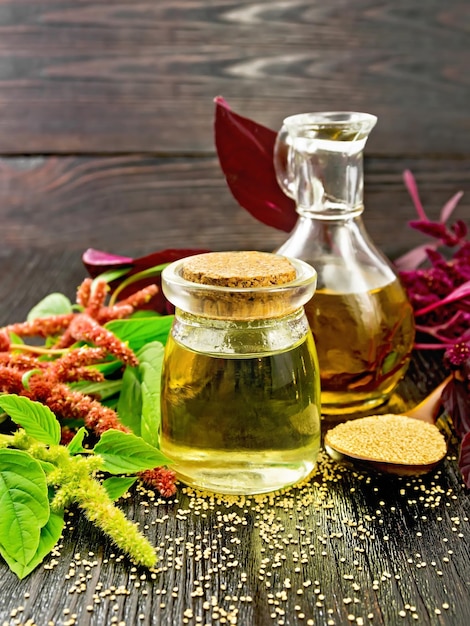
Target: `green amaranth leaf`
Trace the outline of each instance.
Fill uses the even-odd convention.
[[[25,343],[23,338],[19,335],[15,333],[11,332],[10,331],[9,335],[11,343],[18,345],[21,345]]]
[[[164,346],[159,342],[154,341],[143,347],[137,354],[139,360],[139,364],[138,368],[141,379],[142,405],[141,434],[142,438],[148,443],[158,448],[161,416],[160,402],[161,386],[161,375],[164,351]]]
[[[158,265],[154,265],[134,274],[132,274],[125,279],[118,285],[114,291],[110,300],[110,304],[112,305],[116,303],[119,294],[125,290],[128,286],[134,283],[146,278],[150,278],[160,276],[162,271],[170,263],[169,262]]]
[[[93,365],[93,368],[97,370],[103,374],[103,376],[109,376],[113,374],[122,368],[122,362],[118,360],[112,360],[106,362]]]
[[[33,401],[25,397],[14,394],[0,395],[0,406],[12,419],[24,429],[27,434],[38,441],[47,445],[59,444],[61,434],[60,425],[53,412],[46,406],[39,402]]]
[[[135,367],[127,367],[122,378],[122,387],[117,406],[117,411],[121,422],[135,434],[142,437],[146,442],[156,447],[159,447],[160,406],[161,371],[164,351],[164,347],[160,342],[154,341],[142,347],[137,353],[139,365]]]
[[[73,312],[72,303],[66,296],[60,293],[55,292],[48,295],[34,306],[29,312],[27,316],[27,321],[31,321],[40,318],[71,313]]]
[[[138,366],[133,367],[127,366],[122,377],[122,386],[117,405],[117,412],[121,423],[130,429],[136,436],[141,436],[142,395],[141,390],[141,385]]]
[[[29,563],[33,561],[40,547],[41,528],[49,521],[50,513],[46,476],[39,463],[25,451],[9,449],[0,449],[0,552],[12,571],[22,578]]]
[[[81,427],[75,434],[71,441],[68,443],[67,448],[70,454],[73,455],[84,452],[88,452],[83,447],[83,442],[84,438],[87,433],[85,427]]]
[[[168,465],[172,462],[158,450],[146,442],[141,438],[131,433],[125,433],[121,431],[110,429],[102,434],[100,439],[94,448],[94,452],[103,458],[104,464],[102,469],[112,474],[119,474],[134,473],[148,469],[164,465]]]
[[[113,476],[103,481],[102,485],[105,489],[108,495],[113,501],[116,500],[126,493],[130,488],[136,481],[138,477],[131,477]]]
[[[105,324],[105,327],[118,337],[122,342],[127,342],[130,348],[135,352],[139,350],[146,344],[153,341],[159,341],[165,345],[173,322],[173,315],[165,315],[159,316],[140,318],[133,318],[121,320],[113,320]]]
[[[100,274],[96,279],[103,280],[108,283],[110,283],[119,278],[127,274],[131,268],[130,264],[129,267],[120,269],[109,270]]]
[[[107,381],[108,380],[100,382],[88,381],[78,381],[68,385],[75,390],[86,395],[91,395],[97,398],[101,401],[119,393],[122,385],[121,380],[113,380]]]
[[[52,471],[56,469],[56,465],[47,461],[37,459],[41,467],[46,475],[50,473]]]
[[[39,543],[37,550],[33,558],[21,570],[18,566],[17,570],[13,570],[20,579],[25,577],[37,567],[51,551],[57,543],[60,538],[64,524],[64,517],[63,513],[51,512],[50,516],[46,524],[41,529]]]

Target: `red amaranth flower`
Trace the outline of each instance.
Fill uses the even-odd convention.
[[[32,320],[8,325],[1,330],[8,333],[13,333],[20,336],[31,337],[40,337],[44,338],[61,334],[69,325],[75,315],[74,313],[69,313],[65,314],[55,315],[45,318],[36,318]]]
[[[104,348],[108,353],[113,355],[124,363],[135,367],[139,363],[134,353],[126,344],[121,341],[111,332],[102,326],[87,314],[83,313],[75,316],[67,329],[60,338],[54,347],[57,349],[69,347],[78,341],[82,341],[89,342],[97,346]]]
[[[1,332],[0,330],[0,353],[9,351],[11,343],[9,334],[6,330],[2,330]]]
[[[76,299],[77,304],[84,308],[87,306],[90,296],[91,292],[91,288],[93,281],[91,278],[85,278],[82,282],[77,288]]]
[[[157,490],[165,497],[170,497],[176,493],[176,476],[173,470],[165,467],[160,467],[145,471],[140,473],[141,480],[147,485]]]
[[[9,325],[0,330],[0,333],[14,333],[20,336],[35,337],[59,337],[55,345],[55,349],[68,348],[78,341],[85,341],[106,349],[108,353],[113,355],[127,364],[136,365],[137,359],[132,351],[112,333],[102,326],[105,322],[126,317],[132,314],[135,310],[152,299],[159,289],[155,284],[149,285],[135,292],[125,299],[111,306],[106,306],[105,301],[108,290],[106,281],[99,279],[93,280],[87,277],[77,289],[77,302],[85,311],[80,313],[69,313],[38,318],[28,321]]]
[[[49,407],[58,418],[83,420],[86,427],[99,435],[112,428],[125,432],[129,432],[128,428],[122,425],[115,411],[105,406],[98,401],[78,391],[71,390],[66,384],[54,382],[40,375],[32,375],[29,381],[29,389],[22,394],[39,401]]]

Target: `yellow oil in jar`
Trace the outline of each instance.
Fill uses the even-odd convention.
[[[341,415],[371,409],[385,402],[406,370],[414,342],[414,321],[412,309],[398,280],[368,291],[345,293],[338,293],[325,289],[318,289],[313,298],[305,307],[308,320],[315,338],[320,368],[322,395],[322,410],[329,415]]]
[[[306,477],[314,467],[320,444],[320,396],[318,367],[312,335],[309,331],[298,344],[284,351],[253,354],[216,356],[190,350],[170,336],[167,346],[162,381],[162,417],[161,450],[174,461],[173,468],[180,479],[187,484],[222,493],[259,493],[271,491],[292,484]]]

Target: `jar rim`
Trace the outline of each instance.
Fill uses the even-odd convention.
[[[294,280],[276,285],[264,286],[237,287],[217,285],[194,282],[184,278],[181,273],[184,264],[190,256],[173,262],[163,269],[161,275],[163,288],[165,283],[186,288],[191,288],[203,293],[204,291],[214,293],[238,293],[248,295],[251,293],[264,294],[277,293],[287,291],[316,282],[317,276],[316,270],[309,264],[301,260],[289,257],[285,257],[294,267],[296,271],[296,277]]]
[[[206,318],[235,319],[252,319],[278,317],[289,313],[303,305],[313,296],[317,282],[317,272],[311,265],[298,259],[287,257],[283,257],[290,261],[296,272],[296,279],[276,285],[240,287],[225,286],[193,282],[185,278],[181,274],[183,266],[189,257],[170,263],[162,272],[161,277],[162,290],[167,299],[177,308]]]

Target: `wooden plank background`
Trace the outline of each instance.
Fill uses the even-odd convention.
[[[467,218],[470,212],[470,115],[470,4],[456,0],[403,0],[385,2],[378,0],[136,0],[0,0],[0,204],[2,255],[28,249],[73,251],[78,256],[88,246],[124,254],[143,254],[165,247],[207,247],[214,249],[250,247],[275,248],[286,235],[257,222],[236,204],[227,188],[216,157],[213,138],[213,98],[221,93],[236,111],[276,130],[285,116],[301,111],[347,109],[364,110],[378,115],[379,122],[366,147],[366,224],[376,243],[392,256],[422,239],[404,226],[415,214],[400,175],[409,166],[418,179],[424,203],[434,218],[445,200],[460,189],[466,192],[456,215]]]
[[[142,255],[167,247],[247,248],[274,249],[287,235],[257,222],[233,200],[219,167],[213,140],[214,97],[222,94],[236,111],[276,130],[286,115],[313,110],[355,109],[375,113],[379,119],[365,150],[366,225],[373,239],[391,257],[424,240],[405,225],[415,214],[401,177],[405,167],[414,171],[429,217],[436,218],[443,203],[460,189],[466,192],[455,215],[470,221],[470,2],[455,0],[0,0],[0,324],[22,320],[31,306],[50,291],[73,292],[85,274],[80,255],[89,246],[124,255]],[[251,604],[238,603],[240,626],[273,624],[267,583],[280,594],[283,580],[292,575],[292,552],[303,540],[303,509],[282,512],[285,534],[268,535],[267,541],[289,541],[288,560],[266,575],[259,562],[268,546],[259,539],[257,513],[249,509],[246,526],[239,524],[236,535],[220,526],[222,516],[234,512],[221,504],[201,515],[189,514],[189,497],[183,494],[179,503],[143,509],[140,498],[125,501],[126,515],[150,527],[155,544],[161,546],[163,580],[135,581],[128,568],[109,557],[115,550],[84,518],[72,523],[58,559],[47,571],[42,567],[21,583],[2,564],[0,617],[12,626],[34,614],[36,624],[66,624],[76,610],[80,626],[125,622],[171,626],[182,623],[190,606],[201,616],[200,580],[227,608],[233,601],[223,597],[237,588],[241,569],[214,570],[212,561],[190,557],[190,547],[203,536],[214,540],[211,557],[225,559],[226,544],[249,576],[242,590],[257,600]],[[323,511],[314,532],[328,539],[326,560],[317,552],[293,579],[293,593],[303,577],[320,578],[336,624],[352,623],[348,616],[356,608],[343,602],[352,592],[350,570],[360,584],[358,612],[374,613],[373,624],[409,626],[417,623],[412,614],[397,616],[406,601],[417,605],[420,625],[464,626],[469,623],[468,584],[469,545],[465,537],[470,508],[453,459],[447,461],[437,480],[429,476],[430,508],[413,483],[402,497],[401,486],[350,475],[330,487],[337,512]],[[408,401],[418,402],[443,375],[441,363],[417,353],[402,388]],[[312,591],[302,600],[290,593],[284,624],[307,624],[297,610],[297,602],[322,625],[328,618]],[[379,541],[372,541],[342,524],[350,518],[374,520],[382,512],[383,526],[367,522],[364,528],[377,529]],[[89,612],[99,582],[104,591],[122,585],[132,588],[132,595],[104,600]],[[375,591],[370,581],[388,571],[398,575]],[[67,590],[86,578],[91,583],[82,595]],[[352,569],[356,553],[365,568]],[[332,532],[346,529],[342,544]],[[443,574],[431,563],[444,561]],[[164,605],[160,587],[169,589]],[[184,554],[183,570],[174,564]],[[450,609],[435,612],[446,600]]]

